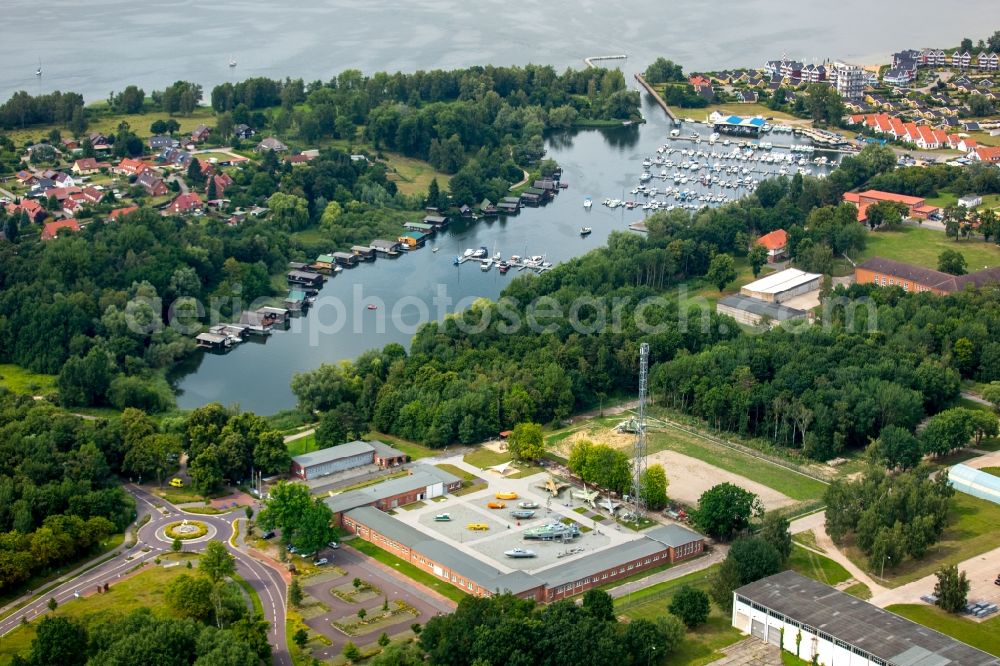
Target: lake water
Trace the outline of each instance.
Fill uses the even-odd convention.
[[[955,20],[934,22],[911,17],[938,16],[941,4],[929,0],[841,1],[833,11],[828,3],[802,2],[793,5],[757,0],[720,0],[709,5],[695,1],[611,3],[585,0],[569,5],[533,0],[528,2],[416,0],[404,3],[303,0],[293,3],[172,0],[159,3],[58,0],[6,0],[4,35],[0,43],[0,99],[22,89],[35,93],[56,89],[82,92],[90,102],[134,82],[149,92],[182,78],[203,84],[207,95],[217,83],[254,76],[328,79],[351,66],[367,72],[461,67],[476,64],[550,63],[557,67],[580,67],[585,56],[626,53],[625,72],[638,71],[660,54],[683,64],[688,70],[752,66],[785,55],[808,62],[839,58],[859,63],[882,61],[895,49],[954,45],[977,25],[991,31],[1000,18],[997,0],[965,0]],[[338,309],[325,303],[263,343],[249,341],[228,355],[196,354],[177,377],[180,407],[191,408],[214,400],[266,414],[294,406],[289,384],[292,375],[393,342],[408,343],[418,320],[440,317],[433,297],[443,288],[452,311],[477,297],[495,298],[516,273],[481,272],[475,264],[453,267],[451,257],[467,247],[484,246],[510,254],[543,254],[556,263],[602,245],[610,232],[642,218],[642,211],[610,210],[599,205],[604,198],[628,198],[645,158],[663,143],[668,129],[664,116],[646,100],[646,126],[558,135],[548,142],[549,155],[559,161],[570,188],[549,205],[506,220],[453,225],[426,248],[394,260],[383,259],[345,272],[324,287],[322,298],[346,303],[338,326]],[[366,296],[381,300],[378,310],[366,310]],[[598,202],[589,213],[581,205],[586,195]],[[579,237],[582,224],[594,228],[591,237]],[[33,76],[40,61],[45,75]]]
[[[74,90],[93,101],[134,82],[149,92],[182,78],[204,84],[206,95],[217,82],[254,76],[326,80],[347,67],[369,72],[461,67],[476,64],[550,63],[558,67],[581,66],[582,57],[606,54],[628,54],[627,71],[639,70],[660,54],[693,69],[716,69],[757,65],[784,54],[808,62],[839,58],[860,63],[877,62],[898,49],[956,45],[962,37],[985,38],[1000,22],[1000,5],[994,0],[963,0],[941,20],[942,4],[929,0],[842,0],[834,4],[814,0],[792,3],[763,0],[693,0],[613,2],[586,0],[576,2],[415,0],[405,2],[329,0],[196,2],[192,0],[138,2],[123,0],[5,0],[3,36],[0,40],[0,97],[7,99],[15,90]],[[40,59],[44,73],[41,82],[33,75]],[[233,71],[227,67],[230,56],[239,62]]]
[[[226,355],[197,353],[176,379],[179,407],[192,408],[210,402],[237,403],[244,409],[266,414],[295,406],[289,383],[294,373],[311,370],[322,363],[356,358],[362,351],[394,342],[407,346],[418,324],[467,307],[478,297],[494,299],[518,273],[514,268],[504,276],[495,269],[483,273],[476,262],[453,266],[453,257],[468,248],[487,247],[490,254],[544,255],[554,263],[575,257],[604,244],[609,234],[644,218],[643,210],[608,209],[599,203],[606,198],[643,199],[629,193],[637,184],[644,157],[656,156],[657,148],[666,143],[670,127],[663,113],[647,97],[643,111],[649,122],[639,126],[561,133],[547,140],[548,155],[563,167],[563,182],[569,185],[548,206],[523,209],[519,216],[474,222],[458,221],[432,239],[428,246],[396,258],[384,258],[346,270],[326,283],[316,306],[304,316],[293,320],[288,331],[277,331],[270,338],[248,341]],[[678,140],[676,147],[728,153],[732,148]],[[693,182],[678,188],[734,195],[735,189],[705,188]],[[696,130],[707,137],[707,126],[684,124],[684,137]],[[775,143],[799,142],[788,135],[773,134],[767,138]],[[593,209],[586,211],[582,204],[588,195],[594,199]],[[594,230],[588,237],[580,237],[582,225]],[[366,309],[369,303],[377,304],[375,310]],[[651,169],[658,175],[661,167]]]

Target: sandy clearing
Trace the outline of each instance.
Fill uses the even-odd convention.
[[[669,482],[667,493],[669,497],[694,507],[702,493],[714,486],[724,482],[729,482],[757,494],[767,510],[793,505],[794,500],[771,488],[738,475],[716,467],[697,459],[672,451],[661,451],[648,456],[648,464],[661,464],[664,468]]]

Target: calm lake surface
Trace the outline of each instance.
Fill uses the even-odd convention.
[[[521,273],[513,269],[504,276],[495,269],[483,273],[474,261],[455,266],[452,259],[467,248],[487,247],[490,254],[544,255],[554,263],[578,256],[604,244],[609,234],[644,218],[643,210],[608,209],[599,203],[606,198],[642,199],[629,193],[637,185],[644,157],[656,156],[657,148],[666,143],[670,127],[663,113],[647,97],[643,111],[650,122],[637,126],[556,134],[547,141],[548,154],[563,167],[563,182],[570,185],[545,207],[523,209],[519,216],[474,222],[457,221],[430,241],[427,246],[394,259],[384,258],[346,270],[326,283],[315,306],[304,316],[293,320],[288,331],[276,331],[270,338],[248,340],[228,354],[197,353],[175,380],[180,408],[192,408],[214,401],[239,404],[242,408],[266,415],[295,405],[289,386],[292,375],[326,363],[355,358],[363,351],[395,342],[407,347],[420,322],[443,319],[444,314],[467,308],[477,298],[497,298],[505,286]],[[676,147],[711,150],[707,142],[677,141]],[[684,137],[696,131],[707,137],[707,126],[684,124]],[[788,135],[771,134],[768,139],[780,145],[799,141]],[[589,212],[582,205],[588,195],[595,200]],[[589,225],[594,232],[581,238],[580,227]],[[719,143],[713,149],[719,153],[733,150]],[[682,188],[708,191],[692,182]],[[720,190],[733,197],[734,189]]]
[[[783,54],[805,61],[841,58],[863,64],[883,60],[896,49],[957,45],[961,37],[984,38],[1000,23],[1000,4],[995,0],[962,0],[940,21],[942,4],[931,0],[862,0],[779,2],[772,0],[693,0],[612,2],[588,0],[574,2],[414,0],[404,2],[328,0],[196,2],[192,0],[134,1],[118,0],[5,0],[3,36],[0,40],[0,97],[7,99],[15,90],[73,90],[94,101],[133,82],[149,92],[181,79],[203,83],[207,95],[218,82],[252,76],[297,77],[326,80],[347,67],[368,72],[462,67],[474,64],[523,64],[531,62],[578,67],[587,55],[628,54],[627,71],[637,71],[661,54],[690,69],[714,69],[757,65]],[[33,75],[40,59],[44,73],[41,82]],[[231,56],[239,63],[231,72],[227,65]]]
[[[955,45],[963,36],[984,37],[1000,19],[997,0],[964,0],[958,20],[933,22],[904,18],[936,15],[941,5],[927,0],[841,1],[832,12],[829,4],[813,1],[794,4],[749,0],[720,0],[710,5],[696,1],[607,3],[585,0],[569,5],[533,0],[528,2],[416,0],[407,3],[300,0],[294,3],[172,0],[158,3],[93,0],[83,3],[72,0],[6,0],[4,35],[0,43],[0,99],[22,89],[35,93],[56,89],[81,92],[91,102],[134,82],[149,92],[182,78],[203,84],[206,96],[218,82],[261,76],[327,80],[348,67],[368,72],[462,67],[474,64],[550,63],[557,67],[581,67],[584,56],[627,53],[623,68],[629,75],[662,54],[690,69],[714,69],[757,65],[783,54],[808,62],[839,58],[859,63],[877,62],[897,49]],[[668,126],[661,112],[646,101],[644,126],[561,134],[548,140],[548,155],[559,162],[570,187],[545,208],[525,209],[519,217],[452,226],[420,251],[347,270],[324,287],[320,306],[263,342],[247,342],[228,355],[196,354],[175,378],[180,408],[192,408],[215,400],[267,415],[295,405],[288,383],[292,375],[393,342],[408,344],[418,322],[442,316],[434,297],[444,294],[449,313],[479,297],[495,298],[518,273],[481,272],[476,264],[453,267],[451,257],[468,247],[486,246],[505,255],[543,254],[556,263],[603,245],[609,233],[643,218],[642,211],[609,210],[599,204],[605,198],[630,198],[643,160],[665,142]],[[596,201],[592,211],[585,212],[581,203],[587,195]],[[582,225],[594,228],[589,238],[578,235]],[[45,75],[38,80],[33,74],[40,61]],[[368,298],[377,299],[378,310],[367,310]],[[231,57],[239,63],[233,70],[226,65]],[[770,139],[787,144],[787,136]]]

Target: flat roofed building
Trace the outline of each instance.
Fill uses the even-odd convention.
[[[823,275],[810,273],[790,268],[767,276],[744,286],[740,291],[741,295],[768,302],[780,303],[800,295],[819,289]]]
[[[798,654],[800,658],[825,666],[848,664],[852,666],[1000,666],[1000,659],[943,634],[913,622],[845,593],[791,571],[784,571],[734,590],[732,624],[738,630]]]
[[[803,319],[807,317],[808,313],[802,310],[791,308],[781,304],[741,295],[732,295],[719,300],[716,306],[717,312],[731,317],[740,323],[756,327],[765,321],[769,321],[778,323],[796,319]]]
[[[421,465],[413,468],[410,474],[355,490],[331,496],[324,501],[342,524],[345,512],[364,506],[370,506],[386,511],[418,501],[439,497],[461,488],[461,480],[443,471],[429,466]]]
[[[292,457],[291,473],[304,480],[309,480],[373,463],[375,449],[371,444],[361,441],[355,441]]]

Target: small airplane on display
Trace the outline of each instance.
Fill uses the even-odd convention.
[[[570,484],[556,481],[554,477],[550,477],[545,483],[541,484],[538,487],[549,492],[553,497],[557,497],[564,489],[568,488]]]
[[[572,493],[572,497],[588,504],[593,508],[597,508],[596,504],[600,497],[599,491],[574,490]]]
[[[529,500],[525,500],[518,503],[519,508],[524,509],[535,509],[539,508],[539,503]]]
[[[528,519],[533,518],[535,514],[535,510],[525,509],[518,509],[511,512],[512,517],[519,519]]]
[[[492,509],[502,509],[506,508],[506,504],[503,502],[492,501],[487,504],[487,508]]]
[[[477,531],[484,531],[489,530],[489,526],[484,523],[467,523],[467,529]]]
[[[613,514],[621,507],[621,503],[614,502],[610,497],[606,498],[598,503],[598,508],[604,509],[610,513]]]
[[[496,499],[509,500],[513,500],[518,499],[518,494],[512,491],[496,492],[495,495]]]
[[[450,514],[446,513],[441,513],[443,514],[438,514],[434,516],[434,521],[439,522],[450,522],[451,518]]]

